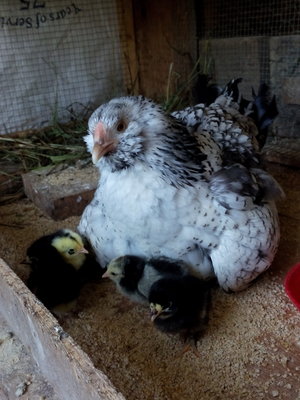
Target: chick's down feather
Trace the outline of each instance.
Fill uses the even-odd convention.
[[[103,275],[104,278],[108,277],[115,283],[120,292],[132,300],[138,302],[143,303],[148,305],[148,298],[150,289],[153,283],[163,277],[170,276],[183,277],[191,270],[191,267],[185,263],[179,260],[174,260],[165,257],[144,259],[144,258],[131,255],[125,255],[114,259],[107,265],[107,270]]]
[[[185,340],[193,340],[195,345],[206,328],[209,318],[209,313],[211,294],[211,287],[210,283],[191,275],[186,275],[183,277],[169,276],[156,281],[151,287],[149,295],[150,310],[152,316],[151,318],[155,326],[164,333],[179,334]]]
[[[83,285],[89,281],[101,278],[101,267],[85,248],[81,237],[77,233],[67,229],[62,229],[51,234],[43,236],[32,243],[27,250],[27,257],[29,261],[30,269],[30,273],[26,283],[29,288],[46,307],[52,310],[63,305],[70,303],[77,298]]]

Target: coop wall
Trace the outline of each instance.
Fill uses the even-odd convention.
[[[56,121],[63,122],[84,116],[102,102],[114,96],[126,93],[129,83],[129,72],[123,55],[133,46],[127,29],[128,25],[124,19],[124,6],[122,0],[76,0],[72,2],[68,0],[3,0],[0,5],[0,43],[1,59],[0,63],[2,95],[0,101],[0,134],[13,133],[17,131],[37,130]],[[129,60],[133,68],[134,64],[131,50]]]
[[[154,0],[150,1],[146,0],[133,0],[133,19],[136,41],[136,46],[139,76],[139,86],[142,93],[154,99],[164,101],[168,94],[168,89],[170,96],[176,90],[175,86],[185,82],[194,66],[197,58],[196,19],[193,0],[166,0],[162,1]]]
[[[210,54],[214,62],[214,78],[223,85],[233,77],[243,77],[244,82],[241,86],[246,96],[251,97],[252,87],[257,88],[260,82],[266,82],[271,88],[272,92],[276,94],[279,111],[279,115],[274,126],[274,135],[285,137],[299,137],[300,121],[300,5],[297,0],[270,0],[263,2],[256,0],[252,1],[242,0],[233,0],[226,2],[219,0],[203,0],[197,10],[198,31],[200,54],[208,41]]]
[[[228,2],[220,0],[160,0],[78,0],[74,2],[54,0],[11,0],[4,0],[0,6],[0,16],[1,84],[3,95],[0,101],[0,134],[37,129],[52,123],[53,119],[63,122],[84,114],[88,116],[97,105],[115,96],[133,93],[140,93],[162,102],[182,85],[191,86],[191,72],[197,63],[198,70],[212,75],[214,81],[222,85],[234,77],[242,77],[241,92],[250,99],[252,87],[256,90],[261,81],[268,83],[276,96],[280,115],[274,125],[273,134],[282,137],[298,137],[300,125],[300,8],[298,0],[270,0],[264,1],[232,0]]]
[[[266,82],[276,96],[279,112],[271,134],[280,137],[299,137],[300,121],[300,8],[298,0],[272,0],[264,1],[232,0],[228,2],[221,0],[185,1],[136,1],[134,3],[134,19],[139,67],[140,87],[143,93],[151,97],[164,98],[167,90],[170,67],[177,73],[179,81],[183,84],[188,81],[190,72],[197,62],[200,71],[211,75],[214,81],[223,86],[232,78],[242,77],[243,81],[240,88],[245,98],[251,98],[253,87],[256,91],[261,82]]]

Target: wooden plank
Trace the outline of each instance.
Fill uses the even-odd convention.
[[[90,359],[63,329],[49,311],[42,305],[4,261],[0,258],[0,311],[10,327],[29,349],[43,374],[52,385],[58,396],[63,400],[124,400],[123,394],[118,393],[106,375],[94,367]]]
[[[61,220],[74,215],[80,216],[84,209],[92,199],[99,180],[99,175],[98,170],[93,166],[78,169],[74,167],[65,168],[64,170],[52,173],[47,173],[47,169],[42,173],[33,171],[22,175],[25,194],[34,202],[36,206],[40,208],[45,214],[56,220]]]
[[[118,7],[120,10],[119,20],[120,32],[120,40],[122,48],[123,65],[124,77],[127,88],[127,93],[133,95],[133,94],[138,95],[139,93],[138,66],[137,56],[136,49],[136,43],[134,27],[132,1],[122,0],[118,0],[117,3]]]
[[[185,82],[196,61],[196,19],[194,13],[194,1],[170,0],[161,1],[157,0],[133,0],[134,24],[135,29],[137,57],[139,65],[140,93],[157,100],[165,97],[166,93],[169,71],[171,64],[173,65],[173,70],[181,82]]]
[[[270,162],[286,165],[291,167],[300,168],[300,139],[284,138],[279,138],[269,142],[264,146],[262,151],[265,159]]]

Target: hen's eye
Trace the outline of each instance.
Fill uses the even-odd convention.
[[[125,124],[122,122],[120,122],[117,126],[117,131],[119,132],[123,132],[125,129]]]
[[[69,255],[73,255],[75,252],[75,250],[73,249],[69,249],[68,252]]]

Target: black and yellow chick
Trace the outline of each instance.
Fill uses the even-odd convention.
[[[184,262],[165,257],[148,258],[148,259],[132,255],[126,255],[114,259],[107,265],[107,271],[103,274],[102,278],[110,278],[116,285],[120,292],[134,301],[148,305],[148,298],[151,286],[156,281],[167,276],[176,276],[180,277],[189,273],[190,269],[189,265]]]
[[[149,295],[150,310],[151,314],[151,319],[155,326],[161,331],[165,333],[175,334],[179,334],[185,342],[192,340],[196,348],[197,342],[204,331],[207,325],[209,317],[209,312],[211,297],[211,282],[203,280],[191,275],[187,275],[182,277],[172,277],[164,278],[155,282],[152,286]]]
[[[84,246],[81,236],[74,232],[68,229],[62,229],[52,234],[41,237],[31,244],[27,251],[27,255],[31,269],[27,284],[29,288],[46,307],[56,313],[68,311],[73,304],[74,300],[79,296],[80,290],[84,284],[91,280],[95,280],[101,277],[102,273],[101,267],[89,253]]]

